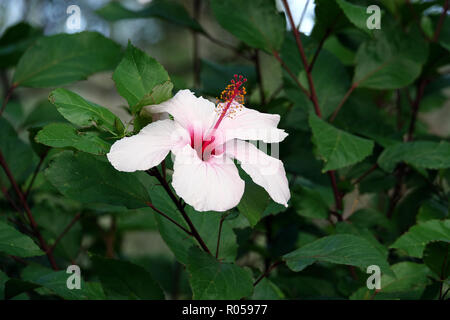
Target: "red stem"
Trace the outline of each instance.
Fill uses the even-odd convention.
[[[288,6],[287,0],[282,0],[285,7],[287,15],[291,25],[292,31],[294,35],[297,45],[306,73],[311,94],[310,95],[310,99],[313,103],[315,110],[316,114],[321,118],[321,112],[318,101],[317,96],[313,82],[313,81],[309,66],[303,46],[301,41],[299,32],[297,29],[293,20],[289,5]]]
[[[444,4],[443,11],[441,15],[436,29],[433,37],[433,41],[436,42],[439,40],[439,36],[441,32],[444,23],[445,17],[446,19],[447,12],[449,8],[449,0],[446,0]]]
[[[272,52],[274,56],[285,70],[307,97],[310,98],[310,94],[306,88],[300,83],[298,79],[293,73],[282,59],[277,51],[274,51]]]
[[[323,46],[325,41],[331,33],[332,29],[330,26],[326,31],[319,44],[309,65],[308,71],[311,72],[319,54]]]
[[[208,33],[204,32],[199,33],[204,36],[204,37],[212,42],[224,48],[234,51],[234,53],[238,56],[247,60],[251,60],[251,58],[245,55],[232,45],[225,43],[213,37]]]
[[[284,264],[284,261],[278,261],[274,263],[254,282],[253,286],[256,286],[262,279],[266,277],[277,267],[282,264]]]
[[[333,171],[328,171],[328,175],[329,175],[332,187],[335,200],[336,208],[338,211],[342,211],[343,207],[342,198],[342,196],[337,186],[336,178],[335,176],[335,172]]]
[[[301,40],[299,32],[295,26],[287,0],[282,0],[289,20],[291,25],[292,31],[294,35],[297,45],[307,76],[310,92],[310,99],[313,103],[316,115],[321,119],[322,116],[316,93],[311,73]],[[342,196],[337,186],[336,179],[334,171],[329,171],[328,173],[332,187],[335,200],[336,209],[341,212],[343,208]]]
[[[445,271],[447,267],[447,263],[449,248],[450,245],[447,242],[447,250],[444,259],[443,264],[441,269],[440,280],[441,280],[439,294],[439,300],[443,300],[443,285],[445,280],[444,277]]]
[[[0,188],[2,192],[4,195],[5,199],[9,201],[12,207],[19,213],[21,213],[21,211],[20,209],[14,201],[9,195],[7,189],[2,185],[0,185]]]
[[[378,164],[376,163],[372,166],[365,172],[353,182],[353,185],[355,185],[359,183],[366,177],[371,173],[377,169],[378,168]]]
[[[2,114],[4,111],[11,96],[13,92],[17,86],[16,84],[15,84],[11,86],[7,92],[1,108],[0,111],[0,116],[1,118]]]
[[[48,153],[49,148],[40,158],[40,160],[37,166],[34,171],[32,179],[25,193],[24,194],[25,199],[27,199],[33,185],[43,163]]]
[[[425,80],[420,81],[417,88],[416,98],[413,103],[412,106],[412,114],[407,136],[406,140],[409,141],[413,140],[413,136],[415,128],[415,125],[417,121],[417,117],[420,103],[423,97],[425,88],[428,83],[428,80],[423,79]]]
[[[54,258],[52,252],[50,252],[47,244],[43,238],[40,232],[37,224],[33,216],[25,198],[22,192],[16,182],[11,172],[1,151],[0,152],[0,164],[3,168],[10,182],[18,196],[21,203],[25,211],[30,222],[31,226],[37,237],[41,247],[46,254],[51,265],[54,270],[58,270],[55,259]]]
[[[220,242],[222,229],[225,216],[222,216],[220,220],[219,227],[218,235],[217,239],[216,254],[215,256],[216,258],[217,259],[219,255]]]
[[[344,104],[354,90],[358,87],[359,83],[357,82],[355,82],[346,93],[336,109],[335,110],[330,118],[329,122],[333,122],[337,116],[337,115]]]
[[[193,37],[193,66],[194,80],[194,84],[195,86],[199,86],[200,82],[200,74],[201,64],[199,56],[199,39],[198,34],[196,31],[192,31]],[[201,1],[199,0],[194,0],[194,9],[193,7],[194,17],[195,21],[199,21],[199,19],[201,8]]]
[[[412,103],[412,114],[407,136],[405,140],[408,142],[413,140],[413,136],[417,119],[417,115],[419,110],[420,103],[424,93],[425,88],[429,81],[430,80],[424,79],[420,79],[417,86],[417,90],[415,99]],[[395,208],[397,204],[400,200],[402,196],[403,177],[407,169],[406,164],[402,163],[398,166],[396,175],[397,177],[397,182],[394,188],[394,191],[391,197],[387,213],[387,217],[391,218],[394,212]]]
[[[19,257],[11,255],[8,255],[10,258],[16,261],[25,265],[28,265],[29,264],[28,261],[25,260]]]
[[[424,37],[427,41],[432,41],[424,31],[421,25],[419,17],[417,14],[417,13],[412,5],[410,0],[406,0],[406,3],[409,9],[409,10],[413,16],[413,17],[416,21],[418,25],[420,31]]]
[[[185,228],[173,219],[155,207],[152,203],[148,202],[146,202],[147,206],[148,206],[154,210],[156,212],[173,223],[189,235],[192,236],[192,233]]]
[[[146,172],[148,172],[151,175],[156,177],[167,193],[180,212],[189,227],[193,237],[196,239],[204,251],[210,254],[211,253],[206,244],[200,235],[185,211],[183,206],[172,191],[168,183],[163,178],[159,172],[155,167]]]
[[[55,248],[57,245],[67,233],[78,220],[80,219],[81,215],[79,212],[66,227],[57,238],[50,248],[49,249],[48,248],[49,252],[53,252]]]
[[[262,78],[261,65],[260,63],[259,52],[260,51],[256,50],[254,56],[254,61],[256,69],[257,79],[259,86],[260,91],[260,95],[261,105],[265,105],[266,104],[266,100],[265,96],[263,83]]]

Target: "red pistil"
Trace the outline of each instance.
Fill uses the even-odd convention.
[[[244,102],[244,97],[246,93],[246,88],[242,85],[248,80],[241,75],[239,76],[235,74],[229,85],[223,90],[217,103],[217,111],[221,113],[212,130],[207,137],[203,137],[202,141],[201,154],[199,154],[203,160],[207,160],[209,156],[215,154],[215,149],[211,144],[215,141],[214,132],[217,129],[224,118],[231,113],[236,112],[234,111],[229,112],[232,107],[233,102],[236,102],[240,107]],[[194,133],[195,132],[191,131],[191,145],[194,149]],[[226,102],[226,105],[223,109],[223,106]]]
[[[242,85],[248,80],[241,75],[234,74],[234,79],[231,80],[231,84],[228,85],[226,89],[222,92],[221,97],[224,101],[223,103],[227,103],[226,107],[222,110],[221,114],[214,127],[214,131],[218,128],[223,119],[226,115],[233,101],[235,101],[239,104],[242,104],[244,101],[244,95],[246,94],[245,87]]]

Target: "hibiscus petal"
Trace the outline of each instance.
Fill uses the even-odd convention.
[[[189,136],[186,130],[179,127],[173,120],[162,120],[151,123],[145,127],[137,134],[133,136],[120,139],[113,144],[107,157],[111,164],[119,171],[132,172],[139,170],[147,170],[157,165],[166,157],[170,150],[179,148],[189,142]]]
[[[147,106],[144,108],[151,113],[159,113],[166,112],[173,116],[175,121],[191,132],[193,129],[196,133],[201,134],[212,126],[217,116],[215,109],[215,104],[208,100],[201,97],[197,97],[188,89],[178,91],[174,97],[160,104]]]
[[[254,145],[244,141],[234,140],[228,142],[225,147],[225,153],[240,161],[242,169],[251,177],[254,182],[264,188],[275,202],[279,203],[287,207],[287,203],[290,198],[290,192],[286,175],[283,163],[280,160],[270,156],[260,150]]]
[[[281,118],[278,114],[274,114],[262,113],[253,109],[243,107],[237,107],[236,102],[232,106],[236,111],[234,112],[232,117],[225,117],[219,125],[219,129],[222,131],[226,138],[224,142],[234,139],[249,140],[261,140],[267,143],[275,143],[280,142],[285,139],[288,135],[283,129],[276,128]]]
[[[188,145],[177,152],[174,164],[174,171],[172,179],[172,185],[179,196],[183,198],[185,202],[193,207],[196,211],[225,211],[237,206],[241,199],[244,191],[245,185],[244,181],[240,178],[237,168],[231,159],[221,156],[211,156],[208,161],[203,161],[197,156],[197,152]]]

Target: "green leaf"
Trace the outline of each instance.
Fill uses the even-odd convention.
[[[382,300],[386,299],[390,300],[397,299],[404,299],[408,300],[415,299],[419,299],[429,282],[428,277],[430,273],[429,269],[424,265],[411,262],[401,262],[391,266],[392,270],[395,275],[383,274],[380,279],[381,285],[381,291],[375,294],[375,290],[369,290],[366,286],[361,288],[351,295],[350,299],[355,300]]]
[[[429,169],[435,169],[450,168],[450,143],[443,141],[439,142],[423,141],[399,143],[387,148],[382,152],[378,159],[379,166],[386,171],[391,172],[395,169],[396,165],[400,162],[404,162],[415,167],[419,167]]]
[[[360,91],[356,90],[347,101],[339,113],[334,123],[339,128],[373,140],[382,146],[385,147],[395,144],[402,140],[402,132],[397,129],[396,124],[393,117],[389,116],[386,110],[380,109],[375,102],[375,98],[368,98],[366,89]]]
[[[252,227],[256,225],[262,217],[263,214],[269,203],[269,198],[266,191],[261,187],[250,181],[246,180],[245,191],[243,196],[237,207],[240,213],[244,215],[247,219]]]
[[[447,101],[447,98],[445,94],[445,90],[450,86],[450,75],[446,74],[445,75],[439,76],[428,82],[425,88],[422,99],[420,103],[420,112],[430,112],[435,111],[440,108],[444,106]]]
[[[274,1],[268,0],[255,0],[251,1],[231,0],[226,1],[216,0],[211,0],[211,6],[214,14],[217,20],[222,27],[247,44],[252,47],[263,50],[271,54],[274,50],[278,51],[281,47],[284,37],[285,25],[285,20],[282,14],[277,11]]]
[[[24,128],[30,128],[28,127],[37,128],[42,127],[50,123],[62,122],[66,122],[65,118],[58,112],[54,105],[53,105],[46,99],[37,104],[27,117],[26,117],[21,126]]]
[[[449,259],[450,247],[450,242],[439,241],[429,243],[425,248],[423,255],[423,259],[425,264],[442,280],[447,279],[450,275],[450,263]]]
[[[38,285],[67,300],[104,300],[105,296],[102,288],[100,284],[93,282],[85,282],[81,277],[81,289],[69,289],[67,286],[67,279],[74,273],[68,273],[64,270],[60,271],[54,271],[36,264],[31,264],[22,270],[22,279],[29,283],[28,286],[32,287],[30,284]],[[49,291],[43,291],[43,293],[47,293]],[[36,289],[39,291],[43,289]]]
[[[269,199],[269,202],[262,215],[263,218],[269,215],[276,215],[280,213],[285,212],[288,208],[285,207],[285,206],[278,203],[277,203],[271,199]]]
[[[124,57],[114,72],[113,79],[116,84],[117,90],[127,101],[132,110],[138,109],[140,104],[142,107],[146,101],[151,99],[152,90],[156,85],[161,84],[169,80],[169,76],[166,71],[156,60],[149,56],[143,51],[135,47],[130,43],[129,43]]]
[[[20,128],[20,124],[23,119],[25,114],[23,106],[18,99],[14,99],[14,95],[8,102],[4,110],[4,114],[1,115],[11,124],[13,128],[17,130]]]
[[[447,204],[433,199],[426,201],[422,203],[417,214],[416,219],[418,223],[424,222],[429,220],[438,219],[442,219],[446,218],[449,214],[449,209]]]
[[[186,207],[188,215],[208,247],[215,255],[216,251],[220,222],[221,217],[222,219],[222,214],[217,212],[196,212],[192,207]],[[238,247],[235,233],[233,231],[233,220],[227,220],[226,217],[223,223],[220,240],[218,259],[223,262],[230,262],[235,261]]]
[[[28,128],[28,139],[30,143],[32,149],[36,155],[40,158],[42,157],[46,157],[47,153],[48,153],[50,148],[44,145],[37,142],[36,142],[35,138],[40,129],[39,127],[30,127],[32,128]]]
[[[3,118],[0,118],[0,149],[3,154],[7,164],[17,182],[20,183],[27,178],[28,174],[33,170],[33,163],[37,160],[30,146],[26,144],[18,137],[16,132],[9,122]],[[9,181],[3,170],[0,170],[0,180],[5,187],[9,186]]]
[[[378,265],[381,269],[383,273],[392,273],[386,260],[380,251],[373,246],[370,242],[363,238],[358,236],[347,234],[340,234],[324,237],[319,239],[283,256],[283,260],[286,261],[288,267],[292,270],[297,272],[316,262],[326,262],[356,266],[364,269],[371,265]]]
[[[158,115],[156,114],[151,114],[148,109],[142,109],[142,110],[139,114],[135,115],[133,122],[133,131],[135,134],[139,133],[142,129],[143,128],[152,122],[154,115]]]
[[[133,263],[137,264],[145,268],[159,284],[167,297],[180,297],[178,299],[191,298],[192,294],[187,277],[187,273],[184,267],[174,260],[172,256],[161,252],[160,254],[153,254],[145,256],[133,258]]]
[[[54,123],[48,125],[38,132],[36,137],[36,141],[45,145],[52,147],[62,148],[71,147],[81,151],[98,155],[104,155],[110,150],[110,144],[100,137],[98,132],[92,131],[87,131],[85,132],[79,131],[70,124],[58,123]]]
[[[93,125],[102,130],[112,133],[117,132],[116,122],[120,121],[117,116],[107,109],[84,99],[80,96],[68,90],[62,88],[58,88],[50,93],[49,97],[49,101],[54,104],[62,116],[75,125],[83,127],[89,127]]]
[[[372,246],[379,250],[379,251],[387,260],[388,256],[388,251],[387,247],[381,244],[374,235],[369,229],[358,226],[345,222],[340,222],[336,224],[336,234],[352,234],[359,237],[363,238],[372,244]]]
[[[19,60],[24,51],[39,37],[42,35],[42,31],[33,27],[26,23],[21,22],[17,24],[12,26],[5,30],[5,31],[0,39],[0,68],[3,69],[15,65]]]
[[[137,104],[131,107],[132,113],[138,114],[144,106],[149,105],[156,105],[169,99],[172,97],[172,93],[173,85],[169,80],[165,82],[157,85],[152,89],[150,93],[146,94]]]
[[[233,78],[234,74],[241,74],[247,78],[247,81],[245,86],[247,89],[253,87],[256,83],[256,71],[254,66],[241,64],[221,64],[208,60],[201,60],[201,69],[200,78],[202,86],[202,92],[214,96],[219,96],[227,83]]]
[[[153,210],[150,208],[140,208],[142,209],[127,210],[120,212],[115,216],[117,229],[119,231],[140,231],[157,230],[157,225]]]
[[[21,233],[12,227],[3,222],[0,221],[0,252],[15,256],[24,257],[30,257],[42,255],[44,254],[34,242],[31,238]]]
[[[298,76],[301,70],[304,70],[304,67],[299,55],[298,47],[294,36],[291,31],[285,31],[285,36],[280,53],[282,58],[286,65],[292,72],[293,74]],[[311,38],[303,34],[299,34],[304,48],[305,54],[308,60],[313,58],[311,57],[315,54],[316,45]],[[297,84],[293,82],[287,74],[286,76],[287,83],[291,82],[292,86],[297,90],[299,90]],[[307,97],[306,100],[310,100]]]
[[[286,298],[284,294],[273,282],[266,278],[264,278],[255,286],[253,296],[250,298],[253,300],[278,300]]]
[[[109,163],[98,157],[84,153],[78,153],[74,154],[69,151],[64,151],[51,160],[50,166],[45,171],[46,178],[65,196],[83,203],[104,203],[114,205],[121,205],[131,209],[145,207],[146,203],[150,201],[147,191],[134,174],[120,172],[114,169]]]
[[[121,50],[120,46],[97,32],[84,32],[72,34],[59,34],[41,38],[34,43],[22,56],[17,66],[13,79],[14,85],[28,87],[49,87],[66,84],[76,81],[85,79],[92,74],[101,71],[113,69],[117,64],[121,56]]]
[[[366,228],[373,228],[377,229],[381,227],[382,228],[388,230],[392,229],[394,226],[386,216],[386,215],[374,209],[370,208],[363,208],[358,210],[351,215],[348,220],[357,228],[365,229]]]
[[[314,68],[311,73],[316,90],[316,93],[321,110],[323,118],[327,118],[331,115],[346,93],[350,84],[350,79],[347,71],[342,63],[332,53],[322,49],[317,57]],[[294,69],[299,70],[299,80],[307,89],[308,85],[307,75],[302,65],[299,65],[298,50],[294,40],[288,37],[283,46],[283,58],[290,59],[285,62],[290,63]],[[309,98],[304,93],[298,89],[296,83],[294,88],[285,87],[286,98],[293,102],[295,106],[307,111],[314,111],[313,105]],[[293,125],[297,125],[300,128],[304,127],[303,123],[295,119],[291,119]],[[303,37],[306,47],[309,43],[312,48],[312,42],[310,38]],[[290,78],[285,79],[292,87],[294,84]]]
[[[385,8],[386,7],[391,13],[396,14],[399,8],[400,7],[404,5],[403,1],[397,1],[385,0],[381,0],[381,2]]]
[[[194,300],[213,300],[217,299],[224,300],[234,300],[246,297],[251,296],[253,292],[253,283],[252,274],[249,269],[239,267],[231,263],[223,263],[218,261],[212,256],[202,251],[196,247],[192,247],[189,252],[187,267]]]
[[[279,286],[288,297],[297,297],[300,299],[318,299],[323,300],[340,296],[336,293],[338,279],[329,278],[325,275],[331,273],[328,269],[322,270],[322,274],[318,274],[315,276],[296,274],[290,277],[277,275],[276,281]]]
[[[447,17],[444,21],[443,25],[441,29],[441,32],[439,36],[439,42],[443,47],[449,51],[450,51],[450,19]]]
[[[65,229],[73,220],[75,216],[73,211],[69,212],[59,207],[55,208],[49,205],[38,204],[33,207],[33,215],[41,231],[41,233],[49,246],[52,246]],[[68,261],[78,256],[82,240],[82,230],[80,222],[77,222],[71,226],[69,230],[65,231],[64,236],[58,242],[53,252],[55,256],[64,258]],[[67,199],[62,200],[67,202]]]
[[[309,121],[313,135],[313,143],[316,145],[318,154],[325,163],[325,166],[322,171],[324,172],[341,168],[360,162],[372,153],[374,145],[373,141],[358,137],[336,128],[322,120],[312,113],[310,113]]]
[[[96,255],[92,257],[95,270],[97,272],[108,299],[119,300],[127,299],[160,300],[164,299],[164,295],[161,289],[148,272],[142,267],[126,261],[111,259],[107,259]]]
[[[320,192],[316,190],[304,187],[297,192],[293,193],[293,206],[296,210],[299,215],[304,217],[316,219],[326,219],[329,214],[329,206],[327,202],[323,198]]]
[[[315,20],[314,27],[311,33],[311,37],[319,41],[324,38],[327,33],[331,32],[328,30],[333,30],[333,32],[339,31],[345,28],[351,27],[351,24],[345,14],[342,14],[342,11],[336,1],[321,0],[317,0],[315,3]]]
[[[192,18],[190,16],[184,6],[174,1],[164,0],[153,0],[149,6],[139,11],[132,11],[125,8],[120,2],[110,2],[103,7],[97,10],[96,13],[108,21],[116,21],[124,19],[149,18],[156,17],[181,26],[190,28],[195,31],[204,32],[202,27]]]
[[[5,273],[0,270],[0,300],[4,300],[5,298],[5,288],[6,282],[7,282],[9,278]]]
[[[341,43],[337,36],[333,35],[331,35],[325,42],[322,48],[332,53],[343,65],[348,66],[353,66],[355,57],[355,52],[354,52]]]
[[[364,87],[374,89],[395,89],[407,86],[412,83],[420,74],[428,55],[428,45],[418,32],[411,34],[404,34],[387,26],[383,25],[382,30],[374,30],[373,33],[375,38],[364,43],[360,47],[356,55],[356,65],[353,83],[357,83],[359,87]]]
[[[423,223],[420,223],[412,227],[404,234],[395,241],[389,248],[392,248],[404,250],[409,256],[414,257],[421,258],[426,245],[432,241],[441,241],[450,242],[450,219],[445,220],[430,220]]]
[[[326,50],[322,50],[318,56],[312,72],[312,76],[315,87],[318,100],[322,112],[322,116],[325,118],[332,114],[336,107],[345,95],[350,85],[350,81],[348,73],[342,63],[332,54]],[[302,77],[302,81],[305,87],[308,87],[308,85],[305,71],[303,70],[300,75]]]
[[[10,278],[10,279],[6,281],[5,286],[5,292],[4,290],[5,299],[10,299],[14,298],[14,297],[24,293],[35,289],[41,287],[39,284],[35,284],[30,282],[19,279],[14,278]]]
[[[187,264],[188,255],[188,251],[190,247],[196,244],[194,240],[183,231],[165,218],[155,212],[154,211],[154,216],[157,223],[159,232],[164,241],[173,253],[178,261],[183,264]],[[176,207],[161,186],[153,186],[151,190],[149,192],[152,198],[152,204],[158,209],[184,227],[188,230],[188,226],[182,218]],[[149,190],[151,187],[146,185]]]
[[[336,0],[338,4],[344,13],[351,22],[359,29],[368,33],[371,33],[371,30],[367,28],[366,22],[370,15],[369,16],[366,12],[366,7],[353,4],[343,0]]]

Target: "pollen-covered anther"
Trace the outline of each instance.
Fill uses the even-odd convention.
[[[238,113],[238,112],[242,110],[244,106],[240,103],[238,103],[235,99],[228,107],[225,114],[224,113],[224,117],[233,119]],[[228,103],[225,103],[221,102],[216,105],[216,113],[220,116],[224,112],[226,108]]]
[[[234,77],[227,86],[221,93],[219,98],[217,98],[216,111],[220,116],[219,120],[216,125],[217,127],[221,120],[225,117],[233,118],[238,111],[242,110],[243,105],[245,100],[245,96],[247,93],[244,83],[248,80],[241,75],[234,74]]]
[[[242,85],[248,80],[241,75],[234,75],[234,79],[232,79],[230,83],[222,92],[220,96],[220,100],[223,102],[232,102],[233,100],[239,103],[243,104],[244,102],[244,97],[246,93],[246,88]]]

